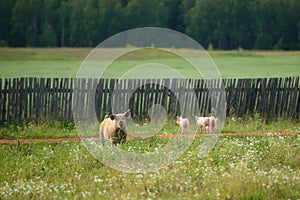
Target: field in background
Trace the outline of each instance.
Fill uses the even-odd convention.
[[[78,70],[82,62],[92,49],[86,48],[0,48],[0,77],[75,77]],[[213,51],[209,53],[218,67],[221,74],[224,78],[265,77],[275,77],[300,76],[300,52],[290,51]],[[160,52],[146,52],[147,58],[139,56],[142,54],[134,54],[126,59],[119,59],[111,69],[110,73],[110,77],[118,77],[130,69],[137,64],[141,63],[141,59],[147,60],[147,62],[157,62],[171,65],[176,70],[188,78],[200,78],[195,76],[195,72],[186,66],[187,64],[181,59],[168,56],[163,57]],[[193,54],[194,50],[182,50]]]

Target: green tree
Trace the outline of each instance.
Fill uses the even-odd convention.
[[[65,1],[61,1],[61,3],[59,7],[58,7],[56,11],[56,15],[58,16],[57,24],[56,28],[57,32],[57,37],[59,40],[59,46],[64,47],[62,46],[66,46],[69,44],[67,38],[69,38],[70,28],[69,24],[70,18],[70,5],[69,3]]]
[[[167,12],[167,27],[171,29],[176,30],[180,32],[184,32],[185,27],[184,24],[184,15],[182,1],[180,0],[165,0],[164,3],[164,7],[166,8]]]
[[[275,44],[274,48],[286,50],[293,50],[298,48],[297,42],[299,31],[298,33],[298,28],[297,24],[299,23],[300,15],[299,8],[300,10],[300,2],[297,0],[292,0],[286,1],[280,0],[276,0],[276,23],[274,29],[276,30],[273,32],[274,36],[274,40]]]
[[[99,41],[99,23],[100,19],[98,9],[98,5],[96,1],[92,0],[87,0],[83,12],[83,19],[84,27],[86,35],[86,38],[88,46],[92,46],[96,45]]]
[[[213,28],[212,29],[213,24],[211,22],[210,16],[211,10],[209,7],[210,3],[209,2],[211,1],[201,0],[196,0],[194,6],[190,8],[187,12],[185,16],[186,27],[185,31],[188,35],[196,40],[204,47],[208,47],[209,44],[212,43],[212,38],[211,36]]]
[[[298,49],[297,45],[298,41],[297,37],[298,33],[297,23],[299,22],[300,16],[299,10],[300,8],[300,2],[297,0],[264,0],[260,1],[257,1],[255,7],[256,12],[255,13],[256,19],[255,30],[256,30],[254,46],[255,49],[284,49],[282,50]]]
[[[215,49],[235,49],[239,48],[252,49],[281,49],[285,50],[300,49],[300,27],[299,23],[300,15],[300,0],[189,0],[66,0],[1,0],[0,5],[0,45],[21,46],[28,46],[51,45],[45,41],[45,35],[52,35],[52,42],[56,40],[53,44],[60,46],[69,46],[73,47],[86,46],[93,46],[113,35],[126,30],[139,27],[154,26],[170,28],[187,34],[207,48],[210,43]]]
[[[125,10],[124,6],[128,5],[128,1],[122,0],[100,0],[99,7],[99,29],[98,27],[99,34],[99,40],[102,41],[111,36],[125,30],[129,29],[127,19],[125,19],[125,14],[126,10]]]
[[[12,45],[15,46],[36,46],[37,44],[37,37],[38,35],[41,31],[41,22],[43,10],[43,5],[41,1],[42,0],[17,0],[14,9],[13,7],[12,26]]]
[[[256,32],[255,34],[256,38],[254,44],[254,49],[272,49],[272,48],[274,44],[274,34],[272,30],[275,26],[276,21],[276,17],[275,4],[271,2],[273,1],[267,0],[260,0],[262,1],[258,1],[255,14],[256,14],[256,26],[255,28]]]
[[[0,1],[0,46],[8,46],[10,43],[10,35],[11,25],[10,21],[12,16],[12,10],[15,4],[16,0],[4,0]]]
[[[163,1],[157,0],[132,0],[128,2],[126,9],[126,18],[128,26],[128,28],[135,28],[139,27],[152,26],[156,27],[161,26],[166,27],[167,25],[167,10],[164,5]]]
[[[233,48],[237,48],[252,49],[255,37],[254,27],[255,21],[253,6],[252,5],[253,1],[243,0],[234,0],[232,12],[233,24],[232,36],[236,41],[237,46],[231,47]]]
[[[49,24],[45,24],[43,30],[42,34],[38,36],[39,41],[39,45],[45,47],[56,47],[57,45],[57,39],[53,29],[51,25]]]
[[[70,8],[71,8],[70,19],[70,45],[74,47],[80,47],[87,46],[86,33],[85,33],[83,17],[83,9],[81,8],[84,8],[86,1],[84,0],[71,0],[70,3],[71,3]]]

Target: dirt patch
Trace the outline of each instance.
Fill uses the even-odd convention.
[[[5,144],[24,143],[50,143],[55,142],[53,143],[62,142],[80,142],[82,138],[76,137],[72,137],[74,138],[51,138],[27,139],[0,139],[0,143]],[[300,134],[300,133],[284,132],[271,132],[267,133],[227,133],[217,134],[220,136],[264,136],[283,135],[289,135],[296,134],[296,135]],[[207,136],[210,134],[183,134],[185,135],[179,134],[156,134],[155,137],[162,138],[176,138],[181,136],[188,137],[194,137],[199,136],[199,137],[203,136]],[[136,138],[140,138],[144,139],[145,138],[152,137],[152,135],[148,134],[146,135],[142,135],[136,136],[128,135],[128,140],[132,140]],[[91,138],[87,138],[95,141],[99,141],[99,137],[93,137]]]

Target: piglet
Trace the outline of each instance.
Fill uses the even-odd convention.
[[[196,123],[198,126],[201,132],[206,132],[209,128],[209,126],[210,122],[209,117],[199,117],[195,116]]]
[[[210,133],[215,133],[216,131],[218,118],[217,118],[213,116],[209,117],[207,118],[209,118],[209,122],[208,131]]]
[[[195,116],[195,118],[196,122],[199,127],[201,131],[201,132],[214,133],[216,130],[217,122],[218,118],[212,117],[214,116],[208,117],[199,117]]]
[[[182,116],[177,116],[176,123],[176,124],[180,126],[182,135],[183,133],[186,134],[188,133],[189,124],[189,120],[186,118],[182,118]]]

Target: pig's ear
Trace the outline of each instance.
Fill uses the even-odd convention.
[[[114,114],[110,115],[110,119],[113,120],[116,118],[116,115],[112,115]]]
[[[126,118],[130,118],[131,114],[130,109],[128,111],[124,113],[124,115]]]

